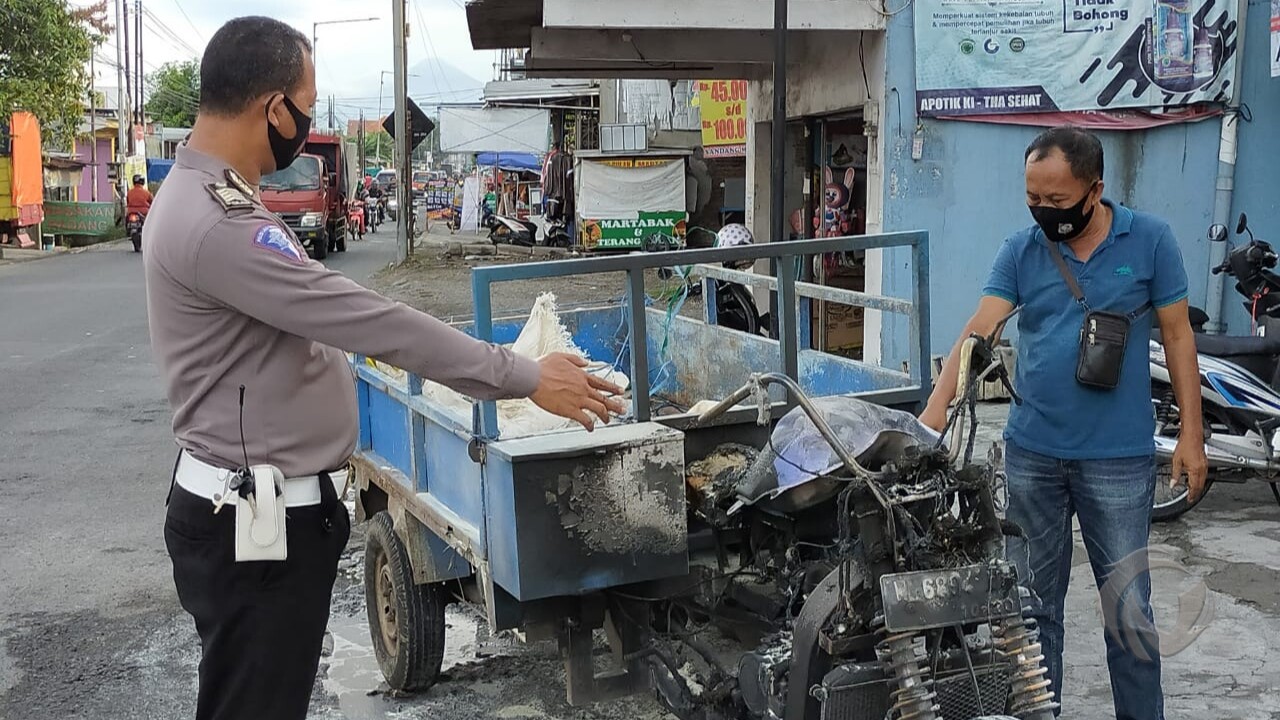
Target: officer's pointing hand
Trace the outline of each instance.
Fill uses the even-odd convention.
[[[596,417],[606,422],[610,416],[620,414],[625,411],[625,406],[615,397],[622,394],[622,389],[585,371],[588,362],[581,357],[563,353],[553,353],[540,359],[541,374],[538,387],[529,398],[539,407],[553,414],[576,421],[589,431],[593,430]]]

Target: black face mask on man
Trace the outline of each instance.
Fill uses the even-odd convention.
[[[1094,187],[1092,185],[1079,202],[1069,208],[1057,208],[1049,206],[1030,206],[1029,211],[1050,242],[1059,243],[1069,241],[1079,236],[1085,229],[1093,216],[1094,208],[1090,208],[1087,212],[1083,209]]]
[[[295,135],[291,138],[284,138],[270,120],[270,110],[268,105],[267,111],[268,117],[267,131],[269,143],[275,164],[275,170],[280,170],[288,167],[301,152],[303,146],[309,134],[312,118],[300,110],[287,95],[282,95],[284,103],[292,117],[296,130]]]

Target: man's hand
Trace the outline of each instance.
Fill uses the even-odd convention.
[[[1207,461],[1202,440],[1188,437],[1179,437],[1172,460],[1170,487],[1174,487],[1185,473],[1187,477],[1188,495],[1188,501],[1195,502],[1203,494],[1207,477]]]
[[[555,415],[576,421],[589,431],[594,429],[595,417],[607,423],[610,416],[623,413],[626,407],[615,397],[623,394],[621,388],[586,372],[587,360],[577,356],[563,353],[554,353],[540,359],[541,373],[538,387],[530,398],[537,406]]]

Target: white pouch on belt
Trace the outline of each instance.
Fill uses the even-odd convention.
[[[251,469],[254,485],[253,492],[246,497],[236,495],[235,562],[268,561],[285,561],[287,556],[286,521],[285,505],[282,489],[285,478],[280,470],[271,465],[255,465]]]

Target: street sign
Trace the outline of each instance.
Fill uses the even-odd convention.
[[[411,147],[415,148],[425,140],[435,128],[435,124],[416,104],[411,98],[407,98],[408,102],[409,120],[411,131]],[[394,112],[384,119],[382,126],[392,137],[396,137],[395,116]]]

